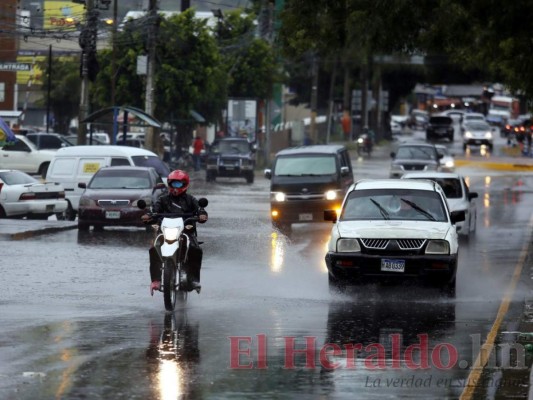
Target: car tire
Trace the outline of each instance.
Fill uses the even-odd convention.
[[[210,171],[206,171],[206,182],[214,182],[216,180],[215,175],[214,173]]]
[[[248,184],[252,184],[254,181],[254,172],[252,171],[248,173],[247,173],[246,177],[246,181]]]
[[[89,224],[82,222],[81,223],[78,219],[78,231],[88,232],[87,231],[89,230],[90,226]]]
[[[6,218],[6,214],[5,211],[1,205],[0,207],[0,218]]]
[[[491,142],[488,146],[490,152],[494,151],[493,150],[493,145]]]
[[[45,178],[46,180],[47,171],[49,166],[49,162],[46,162],[40,165],[38,173],[44,181]]]
[[[67,208],[64,212],[60,213],[56,213],[56,217],[58,221],[59,220],[74,221],[76,218],[76,211],[74,210],[69,201]]]
[[[449,298],[455,298],[456,294],[456,277],[454,277],[453,281],[449,282],[448,282],[443,286],[442,286],[441,290],[444,295]]]
[[[276,221],[272,221],[272,224],[273,228],[277,230],[281,233],[285,235],[289,235],[291,232],[291,224],[289,223],[281,223]]]
[[[454,139],[454,135],[452,134],[448,136],[449,141],[453,143]]]
[[[467,152],[466,151],[468,146],[465,144],[463,144],[463,151]]]

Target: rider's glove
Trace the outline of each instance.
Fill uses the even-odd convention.
[[[143,223],[148,224],[152,222],[152,217],[147,214],[145,214],[141,216],[141,219]]]
[[[205,212],[200,212],[198,216],[198,222],[200,223],[204,223],[208,220],[208,216],[206,212],[204,211]]]

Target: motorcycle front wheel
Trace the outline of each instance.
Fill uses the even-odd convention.
[[[167,259],[164,263],[164,279],[163,290],[165,309],[168,311],[173,311],[175,307],[176,299],[176,266],[173,260]]]
[[[179,283],[177,287],[176,294],[176,298],[179,304],[185,304],[187,300],[187,296],[188,292],[187,291],[182,289],[182,274],[183,266],[180,262],[180,264],[177,269],[178,271],[178,281]]]

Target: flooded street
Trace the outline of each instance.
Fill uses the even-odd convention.
[[[461,240],[456,299],[444,297],[430,287],[369,285],[340,295],[330,294],[324,258],[331,224],[295,225],[289,238],[270,228],[268,181],[259,178],[252,186],[235,179],[207,185],[200,176],[190,184],[193,195],[209,198],[209,222],[197,228],[204,252],[201,294],[191,293],[185,306],[166,314],[161,293],[150,296],[148,265],[149,234],[140,229],[107,228],[101,232],[68,231],[19,241],[3,241],[4,288],[0,296],[2,307],[0,366],[0,399],[49,399],[113,398],[117,399],[238,398],[439,398],[458,398],[464,390],[480,349],[492,328],[506,290],[522,263],[510,309],[501,329],[512,330],[525,298],[530,295],[530,265],[520,258],[529,241],[533,177],[514,174],[496,174],[463,169],[471,190],[479,193],[477,231],[469,240]],[[389,163],[384,160],[372,160],[360,173],[377,178]]]

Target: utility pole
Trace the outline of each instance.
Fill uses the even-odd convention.
[[[153,116],[155,107],[154,94],[155,67],[156,59],[156,40],[158,20],[157,9],[157,0],[149,0],[149,9],[148,13],[149,25],[148,41],[147,46],[148,51],[147,58],[147,71],[145,91],[145,111],[148,115]],[[157,153],[157,141],[154,133],[155,129],[152,127],[147,127],[145,142],[147,149]]]
[[[52,69],[52,45],[49,45],[48,66],[48,75],[47,96],[47,101],[46,122],[46,130],[47,134],[49,132],[50,118],[50,113],[51,91]]]
[[[86,124],[81,122],[86,119],[89,114],[89,82],[92,74],[95,73],[96,53],[96,41],[98,17],[99,13],[94,6],[94,0],[86,0],[86,21],[79,38],[79,44],[82,49],[81,70],[82,85],[81,86],[80,104],[78,122],[78,144],[82,145],[86,143],[86,132],[87,134]]]

